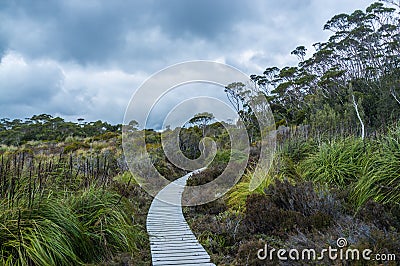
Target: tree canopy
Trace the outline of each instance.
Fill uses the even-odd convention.
[[[400,118],[400,78],[400,18],[399,14],[400,8],[396,1],[381,1],[371,4],[365,11],[357,10],[350,14],[340,14],[335,16],[324,25],[324,29],[332,33],[328,41],[313,44],[315,52],[307,56],[308,49],[304,46],[299,46],[291,53],[299,59],[298,65],[280,68],[273,66],[268,68],[261,74],[250,75],[253,81],[269,100],[277,125],[288,125],[311,124],[315,130],[337,131],[351,133],[361,132],[361,126],[358,122],[360,118],[365,125],[367,133],[371,133],[392,123]]]
[[[201,128],[203,137],[205,136],[205,131],[208,124],[215,118],[213,114],[208,112],[203,112],[201,113],[195,114],[193,118],[192,118],[187,122],[190,124],[195,125]]]

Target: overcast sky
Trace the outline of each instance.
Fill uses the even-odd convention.
[[[125,109],[133,92],[152,74],[172,64],[190,60],[214,60],[232,65],[247,74],[260,74],[268,66],[282,66],[296,64],[296,58],[289,53],[298,45],[304,45],[312,52],[312,43],[326,41],[329,33],[322,30],[324,23],[333,16],[340,13],[348,13],[358,9],[364,10],[373,1],[363,0],[268,0],[243,1],[221,0],[152,0],[148,1],[104,0],[67,0],[63,1],[49,0],[0,0],[0,117],[19,118],[30,117],[35,114],[46,113],[75,121],[79,116],[89,121],[100,119],[113,123],[122,123]]]

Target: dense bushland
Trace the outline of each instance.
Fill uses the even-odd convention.
[[[239,183],[226,195],[218,201],[202,206],[186,208],[185,214],[201,242],[212,255],[213,260],[220,265],[266,265],[257,258],[257,252],[266,243],[275,249],[306,248],[320,249],[329,245],[335,247],[335,240],[344,236],[348,241],[351,248],[370,248],[375,253],[393,253],[399,257],[400,211],[400,191],[396,186],[400,177],[397,167],[399,161],[397,156],[400,133],[397,127],[393,127],[388,134],[376,138],[363,141],[358,138],[337,139],[317,145],[313,139],[292,138],[278,149],[272,167],[268,173],[254,173],[250,168]],[[252,174],[264,175],[265,180],[257,190],[250,192],[248,185]],[[198,181],[214,178],[221,170],[217,166],[192,178]],[[367,262],[374,266],[381,262]],[[277,261],[271,261],[272,266],[280,263]],[[324,263],[331,263],[327,259]],[[351,264],[358,265],[356,261]]]

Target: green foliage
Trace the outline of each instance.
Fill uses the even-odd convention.
[[[137,181],[137,180],[132,174],[130,171],[125,171],[125,172],[114,177],[113,180],[124,184],[133,184],[131,185],[138,184]]]
[[[60,141],[67,140],[68,137],[94,137],[99,140],[106,140],[117,136],[116,132],[120,132],[122,125],[112,125],[106,122],[98,121],[81,124],[81,123],[68,122],[59,117],[53,117],[47,114],[42,114],[40,115],[34,115],[30,118],[25,119],[25,121],[18,119],[10,120],[6,118],[0,119],[0,144],[13,145],[17,146],[33,140],[39,141]]]
[[[217,152],[213,160],[213,164],[215,165],[220,164],[226,164],[229,162],[231,155],[231,154],[230,150],[225,150],[221,151],[217,151]]]
[[[131,208],[125,200],[121,200],[121,196],[117,194],[95,188],[91,188],[88,190],[84,191],[70,199],[69,203],[74,214],[76,215],[83,226],[94,248],[92,255],[96,256],[94,261],[98,261],[106,259],[119,252],[128,251],[130,254],[136,251],[140,243],[146,242],[144,238],[148,237],[142,233],[137,226],[133,226],[131,218],[129,214]]]
[[[302,181],[297,165],[299,161],[304,160],[310,154],[317,149],[316,145],[312,140],[308,141],[301,139],[293,139],[285,142],[280,149],[276,152],[270,168],[267,172],[263,167],[254,169],[251,165],[243,176],[239,183],[227,193],[226,197],[228,206],[233,210],[244,211],[247,197],[253,193],[264,194],[266,189],[272,184],[273,184],[278,180]],[[261,181],[259,186],[253,191],[250,190],[250,182],[252,179]],[[258,155],[250,157],[250,161],[255,159]]]
[[[203,113],[199,113],[189,120],[188,123],[199,126],[202,130],[202,136],[205,137],[205,131],[208,124],[215,118],[213,114],[212,113],[204,112]]]
[[[249,171],[244,174],[241,181],[232,188],[229,192],[226,197],[228,206],[233,210],[239,211],[241,212],[245,211],[246,202],[249,195],[254,193],[263,194],[265,190],[272,184],[274,183],[278,176],[273,175],[271,171],[267,173],[261,169],[257,171]],[[253,177],[258,180],[263,180],[260,185],[256,190],[252,191],[250,189],[250,181]]]
[[[117,137],[121,135],[120,134],[116,132],[106,132],[100,135],[97,135],[92,138],[95,141],[104,141],[112,139]]]
[[[319,135],[331,134],[350,135],[359,131],[358,120],[352,101],[352,96],[356,95],[359,111],[368,131],[374,131],[384,128],[400,118],[400,112],[398,107],[399,91],[399,58],[400,44],[398,40],[399,16],[399,5],[393,1],[382,1],[371,4],[365,11],[357,10],[350,14],[340,14],[335,16],[325,24],[324,29],[330,31],[331,35],[328,41],[314,44],[315,52],[306,57],[307,47],[299,46],[291,53],[299,58],[298,66],[286,66],[280,69],[276,67],[269,67],[260,75],[251,75],[251,79],[266,95],[270,103],[277,125],[297,125],[306,123],[313,126],[314,134]],[[228,97],[237,96],[231,90],[227,90]],[[238,101],[230,101],[235,109]],[[349,84],[353,84],[353,91],[349,90]]]
[[[21,199],[16,207],[5,207],[11,206],[8,199],[4,199],[0,202],[3,209],[0,215],[0,247],[2,252],[0,256],[0,263],[4,265],[82,265],[86,263],[98,262],[109,258],[114,254],[121,251],[127,251],[131,253],[137,250],[137,246],[144,242],[146,237],[137,226],[133,225],[128,215],[128,208],[119,201],[120,196],[114,193],[96,188],[91,188],[65,200],[62,195],[54,194],[37,200],[30,204],[26,199]]]
[[[374,200],[386,204],[400,204],[400,128],[398,127],[392,130],[388,135],[379,140],[379,147],[367,160],[362,177],[356,185],[354,189],[354,199],[357,206],[360,206],[369,200]]]
[[[303,160],[305,159],[318,150],[318,147],[316,143],[311,139],[293,138],[295,139],[289,139],[283,143],[280,152],[282,156],[287,158],[289,159],[294,163],[298,163]]]
[[[245,203],[247,199],[247,198],[251,193],[250,188],[249,190],[250,182],[241,181],[232,188],[227,195],[227,203],[230,208],[234,210],[240,211],[244,211],[245,207]]]
[[[76,150],[82,149],[86,149],[90,148],[90,145],[84,142],[80,141],[74,141],[72,142],[67,144],[64,148],[64,153],[67,154],[71,152],[78,151]]]
[[[134,205],[129,203],[127,199],[120,194],[115,193],[109,185],[113,184],[112,179],[117,171],[115,154],[109,151],[89,158],[83,158],[75,154],[65,155],[61,153],[55,156],[51,153],[46,155],[45,145],[39,143],[35,144],[31,143],[30,148],[26,147],[6,152],[0,157],[0,265],[79,265],[109,261],[115,256],[124,253],[134,256],[139,256],[139,250],[147,249],[147,237],[142,227],[133,223]],[[126,180],[129,174],[125,173],[115,179]],[[35,155],[39,151],[41,155]]]
[[[217,152],[214,158],[210,167],[216,166],[221,164],[226,166],[231,159],[234,162],[241,162],[246,159],[246,157],[245,153],[237,150],[223,150],[221,151],[217,151]]]
[[[342,140],[330,143],[324,143],[320,146],[318,151],[300,163],[300,167],[302,174],[306,179],[315,181],[316,182],[340,187],[344,187],[358,180],[362,172],[363,163],[363,159],[366,155],[366,145],[362,140],[353,138]]]

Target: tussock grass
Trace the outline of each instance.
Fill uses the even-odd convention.
[[[261,168],[257,168],[257,170],[250,170],[245,173],[242,178],[240,182],[234,186],[230,192],[226,196],[227,200],[227,204],[232,210],[239,211],[245,211],[246,200],[248,196],[254,193],[261,194],[265,193],[265,189],[269,187],[272,184],[278,179],[282,179],[282,176],[274,174],[274,170],[270,169],[268,172]],[[262,180],[260,184],[255,190],[251,191],[250,187],[251,179]]]
[[[296,164],[305,159],[318,150],[318,147],[316,143],[311,139],[307,140],[301,138],[299,139],[289,139],[284,142],[279,149],[279,151],[281,155],[281,157],[289,159],[294,163],[296,163]]]
[[[28,207],[27,204],[21,204],[16,208],[11,208],[7,209],[0,214],[0,239],[2,254],[0,260],[0,264],[11,265],[68,265],[68,263],[75,263],[78,265],[84,262],[79,257],[77,253],[85,250],[88,246],[87,241],[84,237],[82,226],[67,206],[58,201],[54,201],[49,197],[36,204],[32,207]]]
[[[367,159],[362,176],[359,181],[355,186],[353,199],[358,207],[361,206],[369,200],[373,200],[385,204],[400,204],[400,128],[395,128],[385,137],[381,138],[378,142],[379,149],[376,149],[374,153]]]
[[[148,243],[146,235],[141,227],[133,224],[132,218],[134,207],[128,200],[112,190],[109,186],[110,182],[107,175],[113,172],[104,158],[102,162],[97,156],[93,162],[87,160],[76,168],[76,163],[72,155],[55,157],[47,156],[39,158],[30,153],[24,151],[11,154],[4,154],[0,156],[0,265],[83,265],[113,260],[114,256],[124,253],[135,256],[138,250]]]
[[[146,242],[147,236],[140,232],[139,228],[133,225],[128,211],[133,209],[126,200],[121,200],[121,198],[118,194],[92,188],[83,192],[71,198],[68,203],[76,216],[83,226],[86,234],[94,246],[94,254],[98,254],[96,260],[100,259],[105,259],[119,252],[128,252],[133,253],[141,243]]]
[[[28,202],[19,202],[18,207],[3,209],[0,215],[0,245],[1,249],[0,260],[0,265],[80,265],[98,262],[109,259],[118,252],[125,252],[134,253],[140,243],[145,243],[146,236],[132,222],[128,214],[125,201],[120,201],[120,195],[101,189],[92,188],[79,192],[65,200],[57,195],[50,195],[35,202],[32,207],[28,206]],[[10,206],[3,199],[2,206]]]
[[[348,138],[348,139],[336,141],[329,143],[323,143],[319,148],[317,152],[311,155],[306,159],[300,163],[299,168],[303,177],[307,180],[311,180],[315,182],[329,185],[335,187],[347,187],[352,183],[357,181],[361,174],[364,164],[364,160],[367,148],[362,140],[353,138]]]

